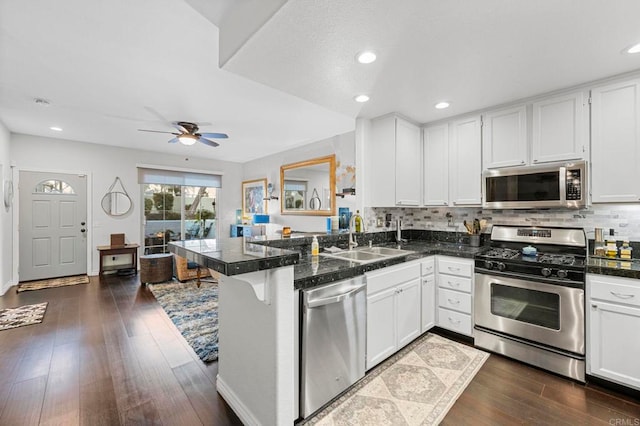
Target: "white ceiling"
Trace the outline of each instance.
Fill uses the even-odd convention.
[[[347,0],[218,0],[114,0],[102,2],[79,0],[0,0],[0,119],[14,132],[242,162],[353,130],[355,117],[373,117],[394,111],[423,123],[633,70],[640,69],[640,57],[619,54],[624,47],[640,41],[640,0]],[[137,128],[168,130],[151,111],[156,111],[169,120],[204,121],[213,123],[200,129],[204,132],[225,132],[231,136],[218,147],[167,145],[171,135],[137,132]],[[367,47],[376,50],[379,60],[369,66],[355,63],[354,55]],[[364,105],[353,102],[354,95],[367,92],[372,100]],[[453,104],[448,110],[434,110],[433,105],[444,98]],[[50,100],[49,108],[34,104],[36,96]],[[54,124],[65,129],[59,134],[48,129]],[[218,67],[220,51],[224,51],[222,70]],[[219,27],[222,46],[218,47]]]

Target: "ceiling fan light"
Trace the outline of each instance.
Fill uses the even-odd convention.
[[[633,54],[640,53],[640,43],[638,43],[634,45],[627,48],[626,48],[624,52],[628,54]]]
[[[193,135],[185,134],[178,136],[178,140],[184,145],[193,145],[197,141],[197,137]]]
[[[359,52],[356,57],[357,61],[362,64],[369,64],[375,61],[377,57],[374,51],[363,51],[363,52]]]

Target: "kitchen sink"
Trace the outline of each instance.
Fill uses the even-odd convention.
[[[351,261],[358,263],[366,263],[378,261],[413,253],[413,251],[383,247],[364,247],[364,248],[353,250],[334,253],[321,253],[322,256]]]

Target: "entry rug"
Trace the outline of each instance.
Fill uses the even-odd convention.
[[[15,308],[9,308],[0,310],[0,331],[19,327],[41,323],[44,317],[48,302],[45,302],[37,304],[27,305]]]
[[[353,387],[306,423],[310,425],[438,425],[487,359],[489,354],[469,346],[455,342],[434,334],[427,334],[378,366]]]
[[[215,361],[218,357],[218,284],[202,280],[199,289],[195,280],[182,283],[176,281],[165,283],[148,285],[155,298],[202,361],[207,362]]]
[[[78,276],[73,276],[49,279],[34,281],[23,282],[18,284],[17,291],[18,292],[43,289],[50,288],[67,286],[81,284],[89,284],[89,277],[86,275],[76,275]]]

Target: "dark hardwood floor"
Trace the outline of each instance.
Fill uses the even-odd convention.
[[[0,332],[0,425],[113,425],[124,424],[193,425],[236,425],[242,423],[215,390],[217,363],[205,364],[200,361],[146,288],[139,285],[138,277],[107,276],[100,279],[91,276],[91,284],[17,293],[13,287],[0,300],[0,309],[47,301],[49,305],[43,323]],[[493,354],[449,412],[442,424],[603,424],[619,426],[640,426],[640,401],[593,385],[585,386]]]

